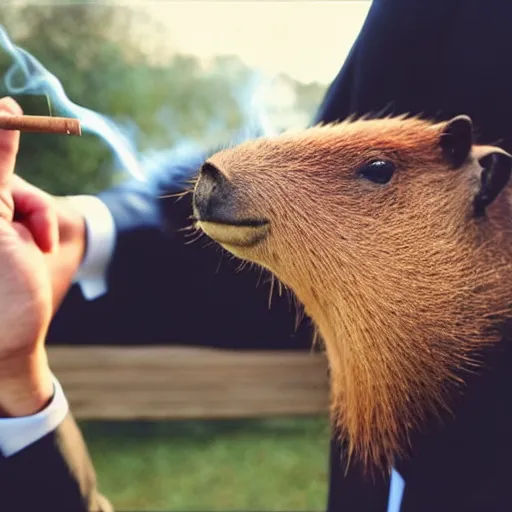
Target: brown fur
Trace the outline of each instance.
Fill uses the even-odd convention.
[[[248,142],[218,153],[208,160],[226,176],[233,188],[229,201],[238,218],[264,218],[270,221],[267,238],[253,246],[238,245],[228,227],[199,222],[203,230],[236,256],[263,265],[295,292],[324,339],[329,362],[332,388],[332,412],[340,434],[348,439],[350,455],[356,455],[366,467],[390,467],[397,456],[406,455],[411,432],[422,425],[430,414],[442,415],[451,408],[452,398],[463,389],[465,373],[478,367],[480,349],[499,341],[498,326],[511,315],[512,291],[512,213],[508,194],[501,194],[481,219],[473,217],[472,200],[479,186],[481,168],[476,157],[488,150],[474,145],[471,159],[459,169],[450,168],[438,144],[444,124],[434,124],[418,119],[390,118],[383,120],[359,120]],[[388,158],[397,164],[398,169],[390,183],[382,186],[357,177],[353,170],[372,158]]]

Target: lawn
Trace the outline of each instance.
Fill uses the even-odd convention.
[[[326,418],[220,421],[125,422],[82,422],[81,426],[89,446],[98,475],[100,489],[112,502],[117,512],[126,511],[245,511],[320,511],[326,508],[329,426]]]

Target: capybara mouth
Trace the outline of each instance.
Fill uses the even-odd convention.
[[[263,241],[269,233],[269,220],[262,218],[244,216],[244,210],[237,205],[236,192],[232,184],[213,164],[206,162],[202,167],[199,179],[194,190],[193,205],[193,211],[197,221],[197,227],[216,242],[227,248],[253,247]]]
[[[205,234],[223,246],[244,247],[253,247],[264,241],[270,231],[270,224],[268,220],[262,219],[251,219],[227,221],[228,220],[216,220],[212,219],[204,220],[198,219],[197,225]]]

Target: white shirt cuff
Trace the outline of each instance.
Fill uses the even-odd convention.
[[[86,252],[81,265],[73,281],[79,285],[86,300],[93,300],[107,293],[107,275],[108,267],[114,251],[116,239],[116,230],[114,220],[109,209],[98,197],[81,195],[69,197],[73,207],[79,211],[85,219],[87,236]]]
[[[34,443],[56,429],[62,423],[69,411],[69,406],[61,386],[57,379],[53,376],[54,391],[54,395],[51,402],[43,411],[31,416],[0,419],[0,450],[6,458],[22,450]]]

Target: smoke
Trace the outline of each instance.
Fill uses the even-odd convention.
[[[204,148],[196,142],[181,137],[178,144],[165,150],[139,152],[134,142],[139,129],[134,123],[121,127],[108,117],[76,104],[69,99],[59,79],[49,71],[31,54],[13,43],[4,28],[0,24],[0,47],[8,53],[12,59],[12,64],[3,78],[9,95],[38,95],[47,96],[53,109],[60,115],[79,119],[84,133],[90,133],[100,138],[111,150],[120,168],[141,181],[153,177],[160,171],[168,170],[174,159],[186,161],[192,154],[204,152]],[[237,143],[250,138],[275,135],[282,130],[271,119],[269,112],[269,99],[272,95],[275,82],[274,77],[267,77],[255,71],[247,83],[241,86],[238,83],[232,92],[242,115],[242,129],[231,136],[231,140],[225,143]],[[204,129],[204,138],[207,142],[210,134],[219,128],[219,120],[213,119]],[[172,119],[168,119],[168,126],[173,127]]]
[[[130,140],[115,123],[100,114],[72,102],[67,96],[60,81],[41,64],[38,60],[23,49],[15,45],[10,39],[4,28],[0,25],[0,46],[11,56],[13,63],[5,75],[4,79],[5,85],[9,94],[18,95],[26,94],[35,95],[44,95],[48,97],[52,106],[63,116],[74,117],[80,120],[83,131],[93,134],[99,137],[110,147],[121,167],[140,180],[146,179],[136,156],[137,153]]]
[[[242,140],[252,138],[259,136],[271,136],[276,135],[279,131],[271,121],[268,110],[269,102],[269,96],[273,81],[273,77],[267,77],[259,73],[254,73],[250,79],[246,88],[242,88],[238,91],[234,91],[235,96],[243,117],[243,127],[238,137]]]

